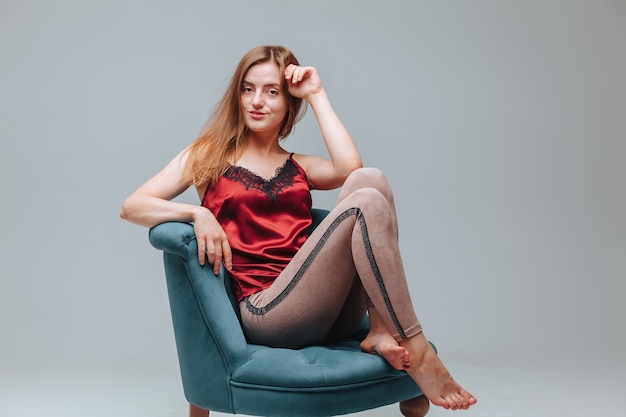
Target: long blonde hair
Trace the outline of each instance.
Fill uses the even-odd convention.
[[[209,117],[204,129],[188,149],[186,164],[183,170],[182,179],[191,183],[198,187],[207,183],[207,187],[212,187],[227,168],[230,161],[236,161],[241,155],[247,134],[247,130],[240,102],[243,80],[248,70],[254,65],[274,61],[277,65],[281,75],[289,64],[300,65],[290,50],[282,46],[259,46],[246,53],[239,63],[223,96]],[[288,95],[286,82],[283,78],[283,91],[287,95],[288,109],[279,134],[279,138],[284,139],[291,133],[295,125],[302,117],[306,109],[303,105],[302,99]]]

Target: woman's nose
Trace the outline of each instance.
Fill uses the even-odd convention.
[[[262,107],[263,105],[262,97],[261,96],[260,92],[255,92],[255,93],[252,98],[252,105],[257,108]]]

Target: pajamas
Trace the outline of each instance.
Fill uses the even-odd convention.
[[[367,306],[375,308],[397,342],[421,333],[421,326],[415,314],[409,293],[398,244],[398,228],[393,196],[388,182],[378,169],[364,168],[355,171],[348,177],[340,193],[337,205],[320,224],[269,288],[246,297],[239,303],[244,330],[250,342],[277,347],[297,348],[331,341],[351,336],[355,332],[364,316]]]

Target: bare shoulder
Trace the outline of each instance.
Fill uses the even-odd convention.
[[[189,153],[190,146],[188,146],[179,153],[170,161],[168,165],[175,167],[177,170],[182,171],[187,160]]]

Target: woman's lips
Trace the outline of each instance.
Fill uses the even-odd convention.
[[[249,113],[250,117],[256,120],[258,120],[262,119],[265,115],[265,113],[255,111],[251,111],[247,113]]]

